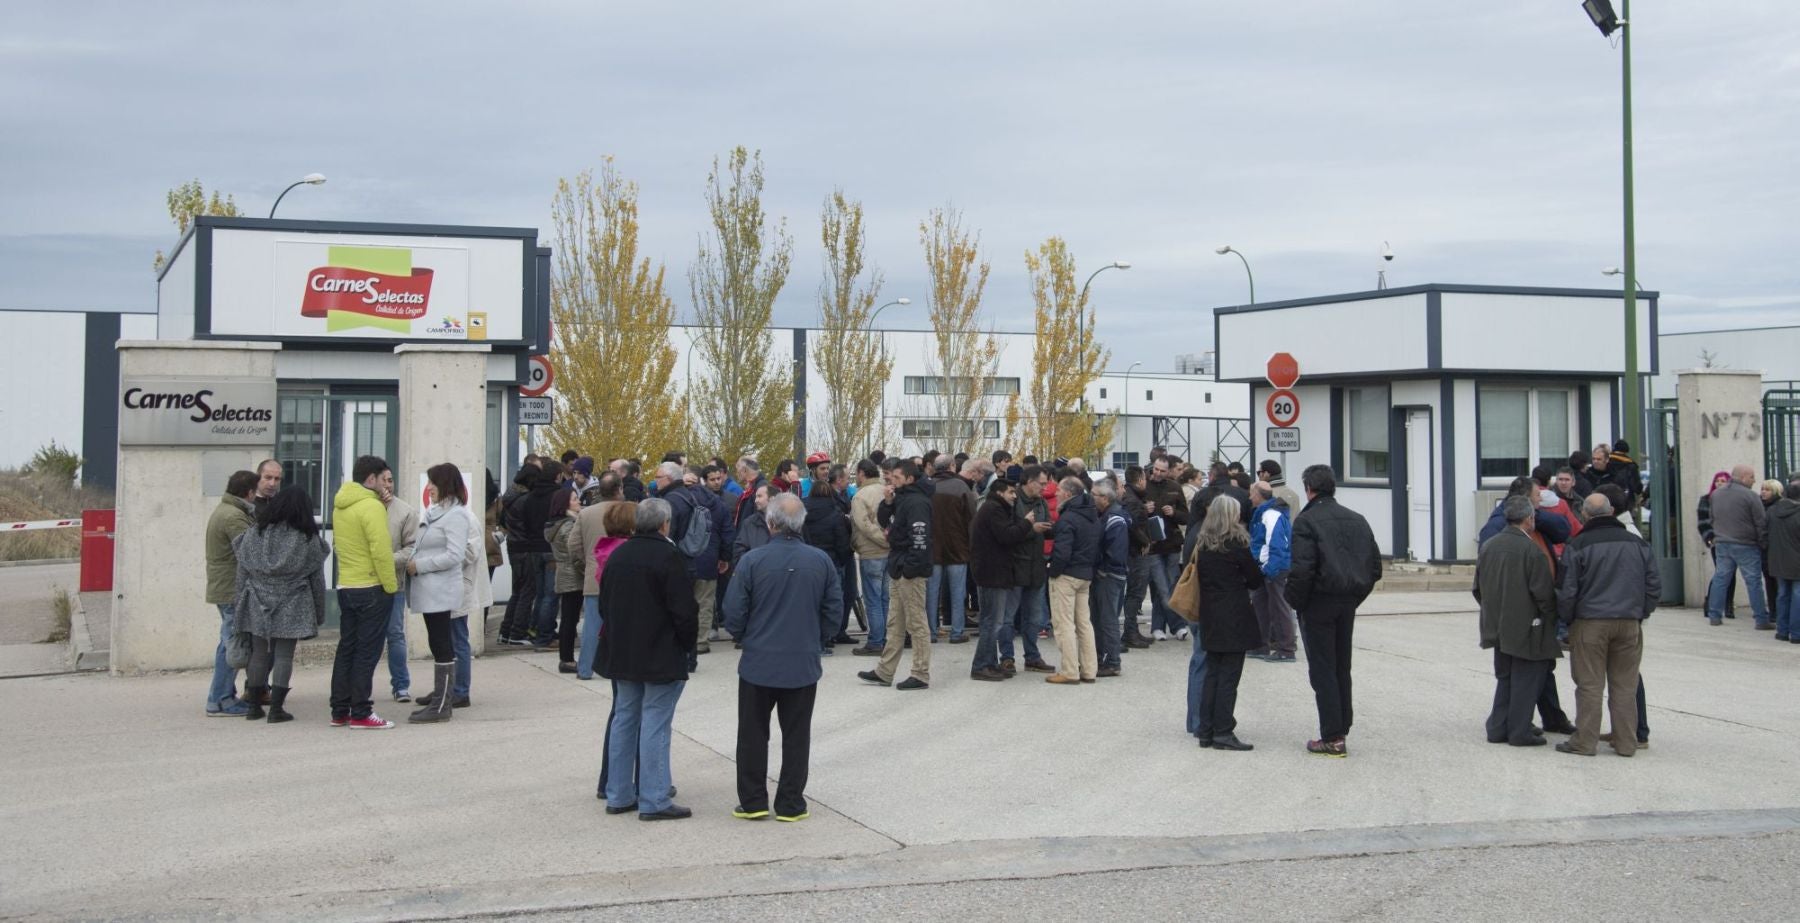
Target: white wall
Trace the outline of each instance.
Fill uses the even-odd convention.
[[[1783,327],[1715,331],[1662,335],[1659,342],[1662,359],[1662,372],[1651,380],[1651,391],[1653,398],[1674,398],[1676,390],[1676,376],[1679,371],[1703,367],[1703,353],[1710,354],[1712,368],[1724,370],[1760,371],[1765,382],[1800,382],[1800,326]]]
[[[1264,379],[1268,357],[1277,352],[1289,352],[1299,360],[1302,382],[1308,375],[1349,374],[1368,371],[1425,369],[1428,364],[1425,317],[1426,297],[1423,293],[1289,308],[1217,315],[1219,353],[1218,357],[1219,379]]]
[[[1481,294],[1446,292],[1441,294],[1442,366],[1448,369],[1502,369],[1524,371],[1576,371],[1622,374],[1624,367],[1622,299],[1524,294]],[[1638,365],[1643,373],[1651,368],[1650,300],[1640,298],[1637,303]],[[1581,330],[1579,337],[1556,333]],[[1505,336],[1515,330],[1525,340]],[[1618,331],[1618,336],[1603,335],[1605,331]],[[1514,342],[1519,348],[1503,348]]]
[[[80,313],[33,312],[6,312],[0,315],[5,342],[12,345],[0,370],[0,392],[8,395],[4,410],[0,412],[0,467],[16,467],[28,462],[38,448],[52,441],[77,452],[81,452],[83,387],[85,372],[85,316]]]

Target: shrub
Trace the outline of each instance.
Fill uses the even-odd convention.
[[[61,484],[73,484],[77,473],[84,461],[80,456],[59,445],[53,440],[46,445],[41,446],[23,469],[24,473],[55,480]]]

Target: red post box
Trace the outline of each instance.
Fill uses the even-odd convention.
[[[79,590],[83,592],[108,591],[112,590],[114,546],[115,510],[84,510],[82,517],[79,580]]]

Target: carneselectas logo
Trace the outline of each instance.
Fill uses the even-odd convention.
[[[187,419],[195,423],[218,422],[272,422],[273,414],[271,409],[236,407],[224,403],[216,407],[210,405],[215,392],[209,389],[200,389],[192,391],[150,392],[138,387],[131,387],[124,392],[123,404],[129,410],[193,410]]]
[[[433,269],[412,266],[412,252],[409,248],[329,246],[326,265],[309,271],[300,311],[304,317],[325,319],[327,333],[372,326],[410,336],[414,321],[428,315]]]

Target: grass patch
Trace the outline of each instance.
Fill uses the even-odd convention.
[[[45,643],[64,643],[69,640],[72,628],[74,600],[66,589],[61,586],[54,588],[52,600],[54,622],[51,633],[45,639]]]
[[[111,492],[77,486],[72,480],[55,473],[35,473],[31,471],[0,469],[0,522],[56,519],[79,516],[84,509],[110,509],[115,505]],[[80,529],[68,528],[0,534],[0,561],[71,559],[80,557]]]

